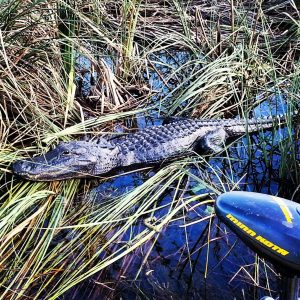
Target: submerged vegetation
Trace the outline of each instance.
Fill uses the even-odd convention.
[[[141,0],[41,1],[5,0],[0,3],[0,237],[0,299],[57,299],[82,293],[82,283],[87,284],[104,298],[114,298],[120,291],[119,286],[126,286],[127,292],[141,298],[176,299],[175,291],[158,280],[152,263],[165,251],[158,245],[175,226],[184,239],[180,247],[179,239],[173,243],[178,260],[171,270],[178,273],[178,280],[188,272],[183,289],[186,296],[218,295],[218,274],[213,272],[234,250],[234,239],[225,237],[228,231],[214,220],[213,203],[216,195],[228,190],[250,190],[275,194],[299,201],[298,120],[290,118],[299,100],[300,68],[300,13],[294,1],[217,1]],[[182,159],[155,170],[144,169],[132,175],[43,183],[28,182],[13,175],[10,166],[17,159],[44,153],[60,142],[92,135],[118,134],[161,122],[162,118],[172,116],[217,118],[273,115],[287,113],[287,127],[252,136],[247,136],[227,147],[225,151],[211,158],[196,156]],[[272,291],[272,267],[259,259],[246,261],[241,258],[237,267],[225,281],[224,285],[240,280],[246,283],[235,290],[235,297],[242,299],[261,290]],[[210,264],[212,257],[217,251],[220,259],[215,265]],[[141,281],[141,277],[151,287],[148,295]],[[193,286],[193,274],[197,275],[198,289]],[[164,263],[168,264],[172,253],[166,253]],[[224,297],[228,298],[229,292],[223,289]],[[154,260],[152,252],[158,253]]]

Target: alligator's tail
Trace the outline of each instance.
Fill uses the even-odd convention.
[[[262,118],[242,119],[238,120],[234,119],[229,120],[223,125],[226,127],[226,131],[229,136],[235,136],[244,134],[248,132],[257,132],[286,125],[288,120],[296,117],[299,111],[296,111],[289,116],[287,114],[283,114],[275,116],[270,116]]]

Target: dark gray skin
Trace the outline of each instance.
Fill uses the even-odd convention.
[[[284,121],[284,117],[275,117],[275,119],[271,118],[240,120],[231,119],[195,120],[186,119],[164,125],[155,126],[130,134],[119,137],[114,137],[107,140],[101,139],[93,141],[73,141],[66,143],[61,143],[53,150],[43,155],[26,160],[21,160],[14,163],[12,167],[14,173],[30,180],[39,181],[47,181],[96,176],[101,175],[114,170],[117,168],[140,164],[143,165],[159,163],[178,157],[182,157],[196,153],[216,153],[222,150],[227,138],[240,136],[248,132],[254,132],[273,127],[274,120]]]

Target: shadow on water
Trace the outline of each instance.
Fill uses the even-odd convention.
[[[268,294],[267,289],[277,291],[276,277],[271,265],[267,265],[260,260],[257,268],[255,255],[247,248],[222,224],[213,218],[207,218],[201,222],[196,222],[201,219],[210,216],[213,211],[212,205],[191,207],[168,226],[154,239],[144,244],[137,250],[95,276],[74,288],[66,295],[65,299],[86,299],[227,299],[254,299]],[[283,188],[287,184],[281,179],[280,172],[281,159],[280,152],[280,145],[288,136],[287,128],[280,128],[273,131],[255,134],[240,139],[217,157],[196,159],[194,164],[188,167],[191,175],[187,177],[181,187],[181,193],[175,197],[188,197],[213,191],[213,187],[219,190],[229,190],[234,186],[243,190],[275,194],[280,190],[286,193],[291,192]],[[149,179],[155,171],[128,174],[103,182],[92,190],[89,196],[96,208],[101,202],[129,192]],[[285,98],[275,94],[264,101],[253,110],[253,117],[279,114],[286,111]],[[152,217],[158,218],[167,213],[174,199],[175,187],[171,185],[161,198],[159,205],[163,208],[157,210]],[[150,74],[150,81],[154,87],[162,92],[155,100],[168,95],[170,87],[156,74]],[[161,124],[162,120],[138,115],[137,124],[140,129],[155,124]],[[171,57],[158,56],[164,72],[169,72],[176,59],[173,53]],[[124,237],[124,242],[131,235],[140,233],[146,226],[144,220],[140,220]],[[182,54],[181,62],[190,57]],[[212,182],[210,187],[205,182]]]

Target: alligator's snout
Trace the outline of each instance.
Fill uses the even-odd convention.
[[[13,163],[12,168],[13,173],[17,175],[21,176],[27,179],[30,179],[29,176],[34,167],[34,165],[33,161],[27,160],[29,161],[24,160],[20,160]]]
[[[18,161],[16,162],[12,165],[13,171],[14,173],[19,174],[17,173],[22,173],[22,171],[30,171],[32,167],[30,163],[29,165],[27,162],[22,161]]]
[[[43,181],[48,181],[56,179],[63,179],[68,178],[68,172],[68,168],[64,168],[61,166],[56,167],[52,165],[43,156],[39,156],[31,159],[25,160],[16,161],[16,162],[12,164],[12,169],[13,173],[24,178],[28,180]]]

